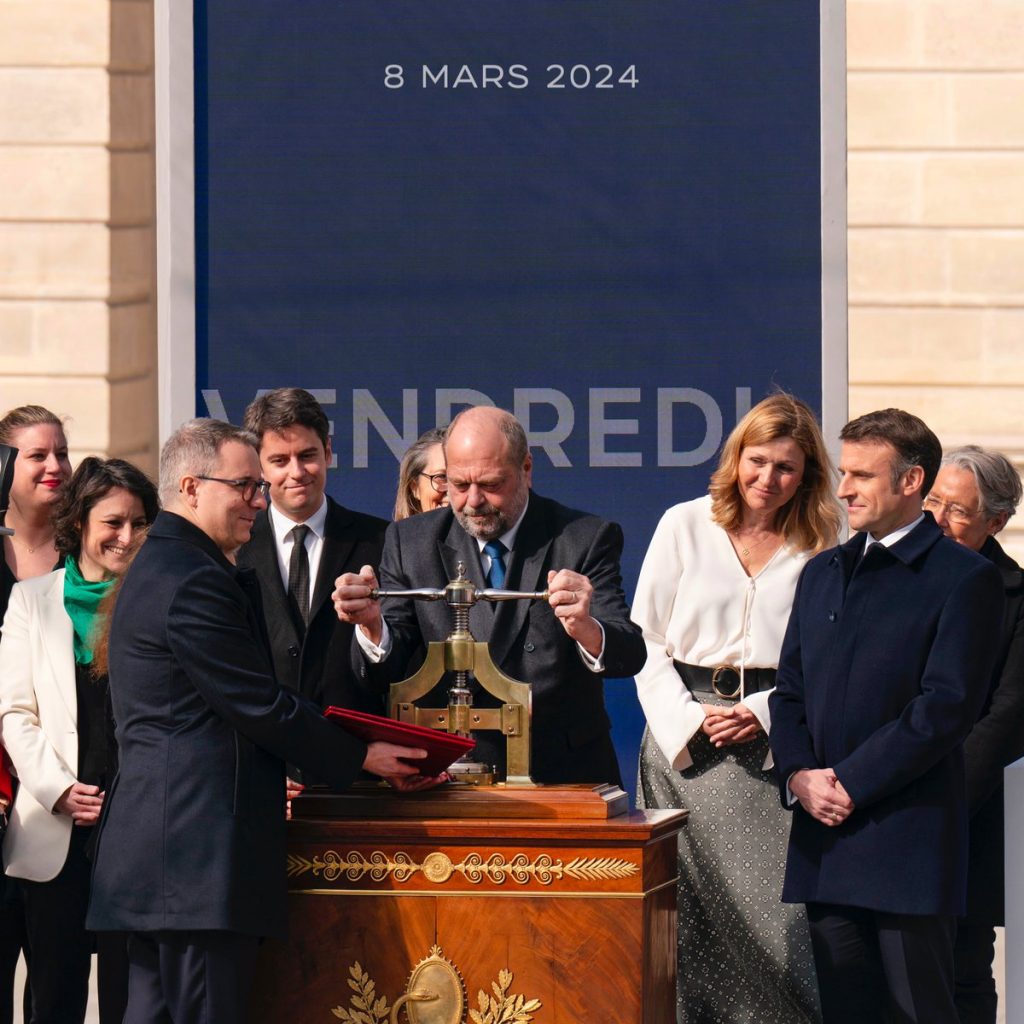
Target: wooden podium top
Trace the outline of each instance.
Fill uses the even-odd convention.
[[[361,782],[342,793],[308,791],[293,802],[293,818],[321,817],[452,818],[608,819],[625,813],[629,810],[627,794],[615,785],[574,784],[553,786],[512,787],[501,784],[486,786],[452,783],[416,793],[400,793],[384,783]]]
[[[523,836],[528,829],[533,835],[584,827],[594,839],[604,830],[624,839],[632,832],[650,839],[667,830],[676,831],[686,818],[686,811],[630,811],[626,794],[617,786],[584,784],[526,787],[448,785],[416,793],[400,793],[383,784],[360,783],[343,793],[307,792],[292,801],[293,828],[306,834],[333,822],[357,819],[368,823],[376,819],[390,831],[427,827],[434,836],[464,831],[468,820],[487,825],[487,833],[496,837],[503,834]]]

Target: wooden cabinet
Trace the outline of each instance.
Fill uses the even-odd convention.
[[[272,1024],[341,1020],[388,1024],[398,1000],[396,1020],[422,1024],[495,1024],[518,1021],[552,1024],[609,1021],[619,1024],[662,1024],[674,1020],[675,986],[677,834],[686,812],[614,812],[623,802],[609,799],[607,787],[541,787],[507,798],[465,792],[461,801],[440,793],[399,796],[386,793],[304,798],[296,810],[305,817],[291,822],[288,859],[291,940],[264,944],[252,1006],[252,1019]]]

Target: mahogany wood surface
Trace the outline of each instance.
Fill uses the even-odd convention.
[[[585,819],[606,819],[629,812],[628,795],[620,788],[610,784],[518,787],[504,785],[482,786],[454,783],[417,793],[399,793],[382,783],[360,783],[343,793],[312,790],[293,801],[293,818],[371,817],[390,818],[503,818],[580,820]]]
[[[677,834],[686,812],[635,812],[608,818],[416,818],[344,817],[293,820],[289,827],[290,941],[264,944],[251,1009],[252,1021],[281,1024],[344,1020],[331,1010],[352,1012],[356,963],[363,988],[372,981],[377,1008],[390,1007],[406,990],[410,972],[437,945],[462,976],[468,1002],[464,1019],[469,1022],[481,989],[490,997],[502,971],[512,972],[506,992],[541,1001],[533,1014],[533,1024],[576,1024],[609,1020],[621,1024],[667,1024],[674,1019],[675,989]],[[398,1021],[434,1020],[399,1010]],[[370,1016],[368,1024],[385,1024],[385,1017]]]

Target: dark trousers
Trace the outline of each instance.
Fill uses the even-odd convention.
[[[831,904],[808,903],[807,910],[825,1024],[865,1024],[870,1021],[891,1024],[958,1024],[953,995],[953,950],[954,918],[936,915],[901,915]]]
[[[961,1024],[995,1024],[998,999],[992,970],[995,942],[995,929],[992,925],[962,919],[958,921],[954,948],[955,974],[955,1005]]]
[[[27,964],[29,959],[23,902],[16,880],[0,877],[0,1024],[13,1024],[15,995],[14,988],[16,968],[20,953],[24,952]],[[30,987],[25,983],[23,994],[23,1020],[31,1021]]]
[[[162,931],[132,933],[128,943],[129,967],[129,992],[124,1024],[242,1024],[249,1019],[248,999],[254,973],[259,940],[254,937],[226,931]]]
[[[89,896],[91,865],[85,851],[91,830],[74,827],[67,858],[60,873],[49,882],[19,881],[29,944],[33,951],[28,974],[32,1005],[31,1024],[80,1024],[84,1020],[88,997],[88,985],[94,948],[99,951],[98,989],[101,1024],[120,1024],[126,1000],[126,954],[124,937],[112,933],[97,937],[84,928]]]
[[[65,864],[57,876],[48,882],[19,881],[24,907],[28,942],[34,953],[29,974],[32,1004],[32,1024],[75,1024],[84,1020],[88,996],[88,983],[91,966],[92,940],[84,925],[89,893],[90,865],[85,856],[83,838],[73,831]]]

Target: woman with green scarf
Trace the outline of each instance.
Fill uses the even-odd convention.
[[[87,848],[117,763],[106,677],[96,678],[92,668],[95,641],[102,628],[101,602],[127,567],[139,541],[159,509],[156,488],[141,471],[123,460],[91,458],[84,459],[62,492],[54,516],[56,548],[65,558],[64,568],[14,585],[0,639],[0,735],[20,782],[2,852],[7,876],[20,880],[32,957],[29,972],[34,1020],[82,1022],[86,1011],[91,954],[98,942],[84,927],[91,869]],[[109,947],[111,960],[123,958],[123,940],[104,939],[98,943],[101,1022],[120,1020],[126,994],[105,984],[105,952]],[[123,978],[112,987],[123,988]]]

